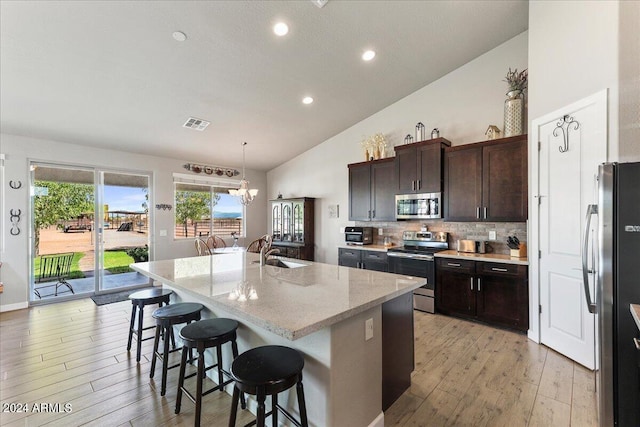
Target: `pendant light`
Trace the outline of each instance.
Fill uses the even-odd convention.
[[[240,188],[236,190],[237,189],[230,189],[229,194],[240,197],[240,200],[243,205],[249,205],[254,199],[258,193],[258,189],[249,189],[249,182],[245,178],[245,146],[247,145],[247,141],[242,143],[243,153],[243,158],[242,179],[240,182]]]

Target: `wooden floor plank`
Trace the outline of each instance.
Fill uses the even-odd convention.
[[[1,426],[32,426],[47,425],[68,427],[77,425],[116,426],[193,426],[194,405],[184,398],[181,414],[174,414],[177,383],[177,368],[169,372],[167,394],[161,398],[159,389],[161,363],[153,380],[149,378],[150,361],[152,357],[152,341],[144,341],[141,363],[135,362],[135,341],[133,351],[125,351],[132,305],[127,301],[98,307],[88,298],[0,314],[0,368],[0,390],[2,401],[17,402],[72,403],[73,413],[2,414]],[[416,368],[412,376],[412,385],[385,414],[385,425],[390,426],[595,426],[595,391],[593,385],[593,373],[545,347],[532,342],[524,335],[446,316],[415,312],[415,352]],[[227,426],[231,399],[228,394],[212,393],[204,398],[202,425]],[[251,412],[238,410],[238,424],[253,420]],[[146,310],[144,324],[153,325],[152,310]],[[170,356],[175,361],[180,355],[176,353]]]

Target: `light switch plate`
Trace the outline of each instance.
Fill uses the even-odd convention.
[[[497,237],[496,235],[496,231],[495,230],[491,230],[490,232],[489,230],[489,240],[491,240],[495,241]]]
[[[159,236],[162,237],[166,237],[167,235],[167,230],[159,230]]]
[[[378,228],[378,235],[382,236],[383,234],[383,228]]]

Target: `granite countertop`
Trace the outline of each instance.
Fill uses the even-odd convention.
[[[306,266],[288,269],[267,265],[262,267],[258,264],[259,254],[239,252],[197,257],[130,264],[132,269],[172,287],[206,299],[206,303],[228,311],[258,326],[290,340],[294,340],[317,331],[409,292],[425,284],[425,279],[327,264],[283,258],[281,260]],[[229,299],[230,293],[244,282],[246,288],[254,288],[258,299],[235,300]]]
[[[637,327],[640,331],[640,304],[630,304],[630,310],[633,317],[635,321]]]
[[[392,245],[394,246],[387,247],[383,245],[377,245],[373,244],[367,245],[352,245],[342,244],[337,247],[347,249],[366,250],[383,252],[387,252],[387,250],[393,248],[398,246],[396,245]]]
[[[480,253],[470,253],[458,252],[455,250],[447,250],[445,251],[437,252],[434,256],[439,257],[462,259],[467,259],[477,261],[494,262],[523,265],[528,265],[528,261],[527,257],[521,258],[512,257],[506,254]]]

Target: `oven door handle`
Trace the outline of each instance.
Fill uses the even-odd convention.
[[[387,255],[389,257],[393,257],[404,258],[421,260],[432,261],[434,260],[434,256],[432,255],[415,254],[411,254],[396,252],[388,252]]]

